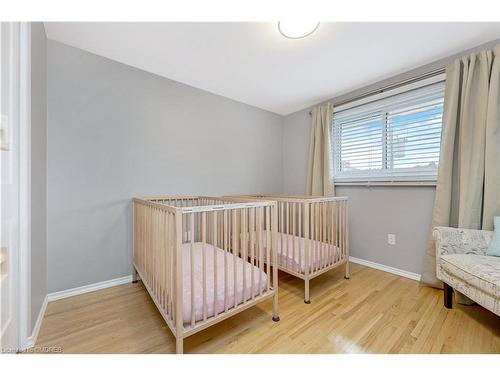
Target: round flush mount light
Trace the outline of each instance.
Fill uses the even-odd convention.
[[[292,39],[298,39],[303,38],[312,34],[319,26],[319,22],[295,21],[279,21],[278,24],[278,30],[284,37]]]

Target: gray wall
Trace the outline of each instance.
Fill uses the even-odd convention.
[[[31,330],[35,324],[47,292],[47,252],[46,241],[47,179],[47,159],[46,155],[47,141],[46,72],[46,37],[43,23],[31,23],[31,157]]]
[[[337,186],[336,195],[349,197],[350,204],[351,244],[351,255],[363,259],[420,274],[422,271],[423,259],[426,243],[431,227],[432,210],[435,187],[375,187],[351,186]],[[285,117],[283,130],[284,192],[291,194],[304,194],[306,181],[310,123],[309,108]],[[396,245],[387,245],[387,233],[396,234]]]
[[[135,196],[179,194],[234,194],[261,191],[280,192],[282,188],[282,117],[274,114],[209,93],[49,40],[47,48],[48,72],[48,292],[58,291],[131,274],[131,198]]]
[[[351,224],[351,255],[357,257],[415,273],[421,274],[426,243],[431,229],[432,210],[435,191],[435,187],[412,187],[392,186],[382,187],[338,186],[335,194],[348,196],[350,200]],[[307,165],[309,142],[310,119],[309,112],[312,106],[284,117],[283,138],[283,171],[284,193],[297,194],[304,194],[307,175]],[[339,103],[350,100],[359,95],[363,95],[434,70],[442,68],[459,57],[494,47],[500,42],[500,38],[439,60],[370,85],[356,89],[349,93],[328,100],[328,102]],[[387,233],[396,233],[396,245],[387,245]]]

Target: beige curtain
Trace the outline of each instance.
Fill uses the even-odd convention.
[[[493,217],[500,214],[500,45],[491,50],[484,51],[457,60],[446,68],[447,75],[445,92],[441,152],[433,215],[432,226],[445,226],[492,230],[493,226]],[[436,278],[435,249],[435,242],[430,238],[426,252],[422,282],[435,287],[442,287],[442,283]]]
[[[312,110],[312,120],[310,134],[307,185],[306,189],[308,195],[334,196],[333,171],[333,167],[331,131],[333,116],[333,105],[330,103],[324,106],[318,106]]]

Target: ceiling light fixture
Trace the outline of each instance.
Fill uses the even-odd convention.
[[[303,38],[312,34],[318,27],[320,23],[318,22],[296,21],[279,21],[278,24],[278,30],[284,37],[292,39],[298,39]]]

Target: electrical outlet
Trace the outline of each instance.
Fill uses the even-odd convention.
[[[387,239],[388,244],[391,245],[395,245],[396,243],[396,235],[394,234],[388,234]]]

